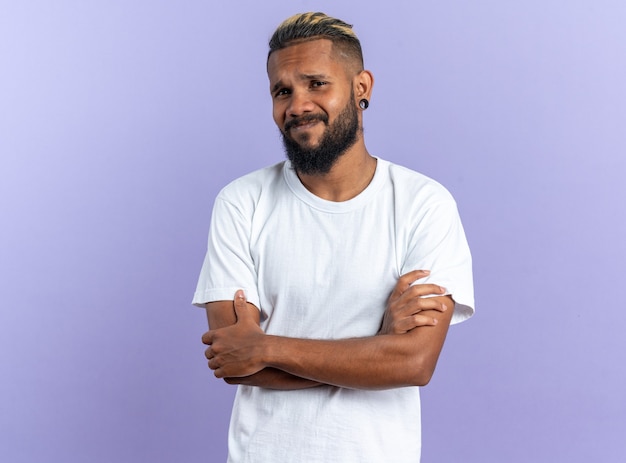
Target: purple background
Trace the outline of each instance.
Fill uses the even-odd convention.
[[[0,460],[14,462],[224,462],[232,388],[214,379],[206,367],[200,337],[206,327],[205,314],[189,306],[204,252],[212,201],[218,190],[234,177],[284,158],[272,115],[265,71],[266,40],[280,20],[297,11],[321,10],[354,23],[377,83],[365,120],[367,145],[373,154],[424,172],[445,184],[457,198],[474,256],[477,317],[452,329],[434,379],[424,390],[424,462],[622,462],[626,456],[625,313],[618,298],[624,285],[626,170],[626,9],[624,1],[402,1],[356,5],[353,1],[233,2],[185,1],[20,1],[0,5]]]

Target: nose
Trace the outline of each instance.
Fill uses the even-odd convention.
[[[289,103],[286,109],[286,114],[287,118],[298,117],[308,112],[312,112],[314,109],[314,105],[307,91],[293,91],[290,98]]]

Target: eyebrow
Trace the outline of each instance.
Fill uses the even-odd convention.
[[[301,74],[298,76],[298,80],[304,81],[317,80],[326,80],[330,77],[324,74]],[[271,91],[272,93],[284,86],[283,82],[284,81],[280,80],[272,87]]]

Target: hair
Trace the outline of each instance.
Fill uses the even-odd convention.
[[[282,22],[278,27],[270,39],[268,57],[275,51],[280,50],[295,44],[318,39],[328,39],[339,52],[350,59],[355,60],[362,71],[363,67],[363,56],[360,41],[352,29],[352,26],[339,19],[334,18],[320,12],[309,12],[294,15]]]

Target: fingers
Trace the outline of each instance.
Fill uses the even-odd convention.
[[[418,298],[418,302],[412,301],[408,301],[406,306],[402,308],[408,310],[410,314],[415,314],[422,311],[430,310],[434,310],[440,312],[444,312],[448,310],[448,304],[447,304],[436,298],[425,297],[427,298]]]
[[[440,297],[425,297],[428,296],[434,296],[446,294],[446,289],[437,285],[431,284],[425,285],[415,285],[406,290],[393,304],[392,310],[397,316],[406,317],[425,310],[435,310],[440,312],[444,312],[448,309],[450,304],[446,304]]]
[[[430,274],[430,270],[414,270],[405,274],[400,277],[396,286],[398,287],[403,286],[405,291],[413,282],[419,279],[426,277]]]
[[[234,302],[236,307],[245,307],[246,301],[246,299],[245,294],[243,290],[239,289],[235,294],[234,298]]]
[[[234,310],[238,320],[243,316],[247,315],[249,313],[247,310],[247,300],[244,291],[240,289],[235,293],[234,300]]]
[[[437,319],[432,317],[416,314],[411,317],[403,319],[398,325],[396,329],[399,332],[404,333],[410,331],[416,327],[427,326],[433,326],[437,325],[438,321]]]
[[[221,367],[220,362],[220,361],[216,356],[211,347],[208,347],[205,351],[205,356],[208,361],[208,365],[210,369],[215,370]]]
[[[390,299],[394,299],[398,297],[408,289],[412,283],[416,281],[429,275],[431,271],[425,270],[414,270],[401,276],[395,286],[391,294]]]
[[[419,284],[409,287],[405,292],[405,297],[421,297],[429,295],[444,295],[446,292],[446,288],[435,284]]]

